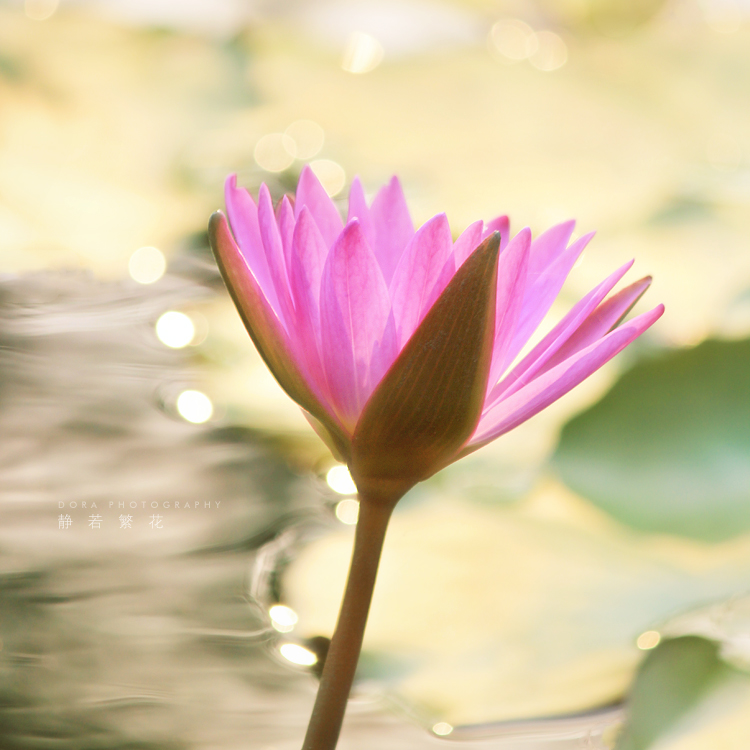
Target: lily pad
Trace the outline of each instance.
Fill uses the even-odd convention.
[[[637,675],[629,702],[629,718],[620,740],[616,746],[617,750],[648,750],[656,740],[666,733],[695,706],[710,687],[729,673],[729,668],[720,661],[717,645],[713,642],[696,636],[686,636],[665,641],[649,654]]]
[[[552,463],[569,487],[623,522],[643,530],[677,534],[710,541],[725,539],[750,529],[750,340],[730,341],[709,340],[693,348],[673,351],[640,363],[624,374],[604,398],[565,425]]]

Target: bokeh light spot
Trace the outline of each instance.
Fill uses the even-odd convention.
[[[357,494],[357,488],[347,467],[343,465],[338,465],[331,468],[326,475],[326,481],[331,488],[339,494],[346,495],[350,495]]]
[[[649,650],[654,648],[661,642],[661,634],[657,631],[651,630],[643,633],[639,636],[636,642],[637,647],[642,650]]]
[[[290,608],[284,605],[278,604],[273,606],[269,610],[269,614],[273,626],[277,631],[286,633],[292,631],[298,620],[297,614]]]
[[[284,133],[294,141],[296,158],[305,160],[313,157],[319,153],[323,146],[325,138],[325,134],[323,128],[317,123],[311,120],[302,119],[291,123]]]
[[[432,728],[433,733],[439,736],[447,736],[453,732],[453,726],[446,722],[437,722]]]
[[[317,656],[311,651],[297,644],[289,643],[285,643],[280,646],[279,651],[284,658],[293,663],[304,666],[313,666],[317,661]]]
[[[51,17],[57,9],[59,4],[59,0],[25,0],[25,13],[27,17],[33,20],[45,20]]]
[[[343,188],[346,182],[346,174],[344,169],[337,163],[331,160],[325,159],[321,159],[310,162],[310,166],[329,196],[333,197],[339,193]]]
[[[186,390],[181,393],[178,398],[176,404],[178,413],[187,421],[196,424],[201,424],[206,422],[213,416],[213,405],[210,399],[204,393],[194,390]]]
[[[539,44],[536,52],[529,57],[530,64],[539,70],[546,72],[550,72],[558,69],[567,63],[568,55],[567,46],[561,37],[550,31],[543,30],[536,33],[536,38]]]
[[[160,341],[170,348],[183,348],[189,345],[192,341],[195,335],[195,327],[190,317],[183,313],[176,311],[168,311],[161,315],[157,321],[156,326],[156,334]]]
[[[357,31],[351,34],[347,42],[341,64],[343,70],[357,75],[371,71],[381,63],[384,56],[384,51],[382,46],[376,38],[366,33]]]
[[[163,276],[166,270],[166,259],[164,255],[158,248],[150,246],[145,246],[136,250],[130,257],[128,264],[129,273],[132,279],[141,284],[150,284],[155,282]]]
[[[336,505],[335,512],[337,518],[343,523],[349,525],[356,525],[359,513],[359,503],[356,499],[349,498],[341,501]]]
[[[254,157],[257,164],[266,171],[275,173],[283,171],[292,165],[297,153],[295,140],[285,133],[272,133],[261,137],[254,148]]]
[[[536,33],[529,25],[519,19],[507,19],[496,22],[491,29],[489,37],[490,45],[490,50],[498,53],[507,61],[516,62],[524,60],[535,54],[538,50],[539,45]]]

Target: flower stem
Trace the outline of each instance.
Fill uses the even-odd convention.
[[[337,743],[360,652],[386,530],[395,503],[372,502],[360,495],[360,507],[349,574],[338,620],[325,662],[318,692],[302,750],[334,750]]]

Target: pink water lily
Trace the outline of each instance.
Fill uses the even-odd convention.
[[[499,232],[496,262],[484,263],[483,279],[492,278],[492,330],[483,345],[485,362],[471,386],[482,395],[469,429],[463,424],[460,444],[454,443],[419,474],[429,473],[513,429],[569,391],[633,341],[663,313],[663,305],[617,325],[650,284],[650,277],[642,279],[607,297],[633,263],[624,264],[579,301],[557,325],[518,363],[517,357],[544,318],[593,233],[571,241],[574,221],[558,224],[534,239],[527,227],[511,237],[507,216],[471,224],[454,242],[446,215],[440,213],[415,231],[399,181],[394,177],[368,205],[358,178],[351,185],[346,223],[310,168],[303,169],[294,201],[284,196],[275,208],[266,185],[261,185],[257,202],[230,177],[226,182],[225,195],[231,233],[221,213],[212,220],[213,245],[229,287],[260,352],[284,389],[297,401],[334,452],[356,470],[358,429],[369,403],[387,401],[388,395],[373,399],[437,301],[480,246],[490,249]],[[422,374],[417,388],[435,390],[435,371]],[[456,312],[448,308],[443,325],[448,325]],[[483,352],[473,351],[467,357],[476,360]],[[445,351],[445,363],[452,361],[451,351]]]
[[[646,330],[664,312],[661,305],[629,321],[621,321],[651,282],[647,277],[609,295],[633,263],[624,264],[579,301],[524,357],[518,359],[549,309],[592,234],[571,241],[574,222],[561,223],[533,240],[528,228],[511,237],[507,217],[471,224],[454,242],[445,214],[437,215],[415,231],[398,179],[381,189],[368,207],[360,181],[352,182],[346,223],[310,169],[303,169],[294,201],[284,196],[274,208],[268,189],[261,184],[257,202],[230,177],[225,185],[228,220],[218,211],[209,222],[210,241],[228,288],[258,350],[282,387],[300,406],[335,454],[347,463],[359,490],[360,510],[349,577],[337,626],[330,644],[303,750],[332,750],[336,746],[361,646],[386,528],[394,506],[409,488],[457,459],[518,426],[577,385]]]

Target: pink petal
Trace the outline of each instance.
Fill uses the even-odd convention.
[[[501,238],[500,251],[502,253],[509,243],[510,239],[510,230],[509,219],[507,215],[502,215],[493,219],[485,225],[481,237],[481,241],[496,231],[500,232]]]
[[[593,232],[579,239],[571,245],[535,278],[531,273],[532,257],[529,262],[529,277],[515,333],[499,370],[499,375],[508,367],[518,354],[546,315],[558,294],[577,259],[593,236]]]
[[[440,296],[447,286],[457,271],[454,254],[450,252],[439,274],[436,282],[432,290],[426,299],[424,307],[425,311],[429,310]]]
[[[342,230],[343,224],[337,208],[309,166],[305,166],[301,173],[297,187],[295,205],[295,218],[298,218],[303,206],[307,206],[311,213],[327,245],[331,247]]]
[[[539,236],[532,244],[530,263],[530,273],[533,278],[539,275],[565,251],[575,226],[575,220],[570,220],[552,227]]]
[[[297,335],[300,353],[321,391],[330,398],[322,364],[322,346],[320,316],[320,292],[322,276],[328,249],[318,228],[307,207],[303,207],[294,231],[290,275],[290,282],[294,305],[295,332]]]
[[[608,299],[597,307],[549,360],[544,366],[542,372],[552,368],[577,352],[595,342],[611,330],[627,313],[648,288],[652,281],[651,277],[645,277],[623,289]]]
[[[498,273],[495,326],[495,337],[488,383],[488,389],[492,388],[502,372],[508,349],[513,339],[524,296],[524,290],[527,283],[529,256],[531,241],[531,231],[527,228],[517,234],[509,244],[505,252],[501,253],[498,263]]]
[[[500,397],[506,398],[531,380],[536,374],[544,369],[549,369],[546,364],[575,332],[589,315],[620,280],[633,264],[632,260],[616,271],[575,304],[563,318],[503,380],[491,390],[487,400],[487,406],[492,406]]]
[[[266,297],[276,308],[277,304],[276,296],[268,266],[259,227],[257,206],[246,189],[237,187],[235,174],[229,176],[225,182],[225,199],[229,221],[233,234],[242,253]]]
[[[655,322],[664,313],[664,306],[660,305],[649,312],[643,314],[626,323],[535,379],[530,383],[507,398],[502,400],[483,415],[475,433],[464,452],[470,452],[516,427],[548,406],[580,383],[623,349]]]
[[[298,301],[312,304],[315,308],[319,308],[322,276],[329,250],[309,209],[304,207],[300,214],[296,224],[293,238],[292,269],[290,281],[295,305],[295,309],[300,307]]]
[[[437,281],[427,300],[426,309],[430,308],[441,294],[456,272],[482,241],[495,231],[501,231],[500,250],[501,254],[509,242],[509,225],[507,216],[500,216],[490,222],[487,226],[496,228],[488,232],[483,232],[484,224],[481,220],[469,226],[459,237],[454,244],[453,249],[442,269]]]
[[[322,422],[340,452],[345,455],[349,453],[351,432],[347,434],[326,398],[316,386],[298,353],[298,348],[286,332],[269,304],[247,262],[231,235],[226,219],[219,211],[211,217],[209,225],[209,238],[224,280],[250,335],[260,354],[279,383],[292,399]]]
[[[388,290],[378,263],[367,242],[357,220],[348,223],[329,253],[322,275],[321,298],[321,335],[330,394],[336,399],[337,414],[348,427],[353,428],[368,397],[397,355],[395,331]]]
[[[483,222],[480,220],[470,225],[458,238],[453,246],[453,253],[455,260],[455,268],[458,269],[466,259],[482,241],[483,237]],[[502,242],[502,233],[501,235],[501,244]],[[492,233],[491,231],[487,236]]]
[[[292,244],[295,225],[294,209],[287,195],[284,195],[276,208],[276,217],[281,237],[283,249],[285,265],[288,272],[291,267],[291,262]]]
[[[446,214],[439,214],[428,221],[416,232],[402,256],[395,270],[390,286],[390,295],[400,349],[410,337],[429,309],[431,294],[452,249],[452,238]]]
[[[399,180],[394,176],[389,183],[380,190],[376,196],[370,209],[374,227],[375,241],[374,251],[382,270],[386,284],[390,284],[393,273],[403,252],[414,234],[413,225]]]
[[[347,223],[357,218],[370,248],[376,248],[375,230],[373,222],[362,185],[358,177],[355,177],[350,188]]]
[[[292,331],[293,311],[281,236],[276,219],[270,194],[266,185],[262,183],[259,190],[258,207],[258,219],[260,232],[264,247],[268,266],[276,294],[277,304],[275,308],[287,330]]]

